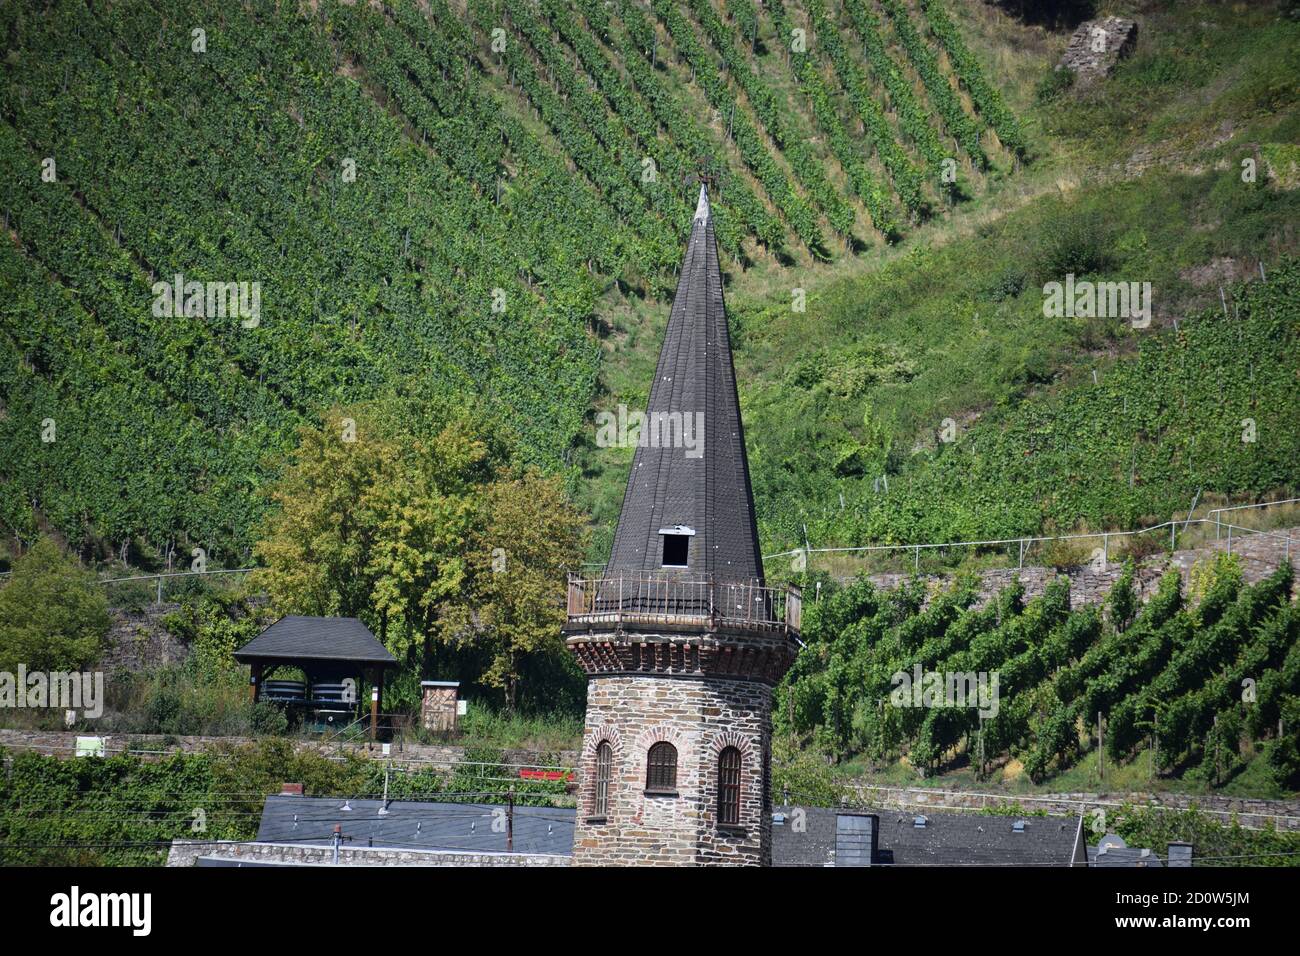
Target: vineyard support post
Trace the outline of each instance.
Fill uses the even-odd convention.
[[[508,796],[506,819],[506,846],[507,852],[513,852],[513,822],[515,802],[515,792],[513,784],[509,789]]]
[[[1097,717],[1098,760],[1098,767],[1100,779],[1104,782],[1104,731],[1102,714],[1099,710]]]

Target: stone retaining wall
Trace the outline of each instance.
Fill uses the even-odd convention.
[[[1117,809],[1126,806],[1148,806],[1180,810],[1195,806],[1203,812],[1227,822],[1234,818],[1245,828],[1262,829],[1271,823],[1277,830],[1300,831],[1300,800],[1266,800],[1209,795],[1205,796],[1140,792],[1118,793],[1074,793],[1031,795],[1012,795],[924,788],[902,788],[859,784],[852,788],[864,804],[874,807],[912,811],[922,809],[971,810],[1018,805],[1028,812],[1041,810],[1053,815],[1077,815],[1082,808],[1090,812],[1096,808]]]
[[[982,606],[1018,578],[1024,587],[1026,601],[1040,596],[1051,581],[1063,576],[1069,580],[1072,607],[1102,604],[1123,572],[1123,561],[1113,559],[1108,562],[1057,569],[1035,566],[978,571],[978,606]],[[1291,528],[1231,539],[1231,552],[1240,559],[1244,581],[1254,584],[1273,573],[1288,555],[1300,555],[1300,529]],[[1228,550],[1230,540],[1226,536],[1203,547],[1158,554],[1136,563],[1135,586],[1140,600],[1145,601],[1155,593],[1161,577],[1168,568],[1177,570],[1186,585],[1195,564]],[[879,588],[890,590],[914,578],[911,573],[881,572],[868,575],[868,579]],[[932,593],[949,585],[952,575],[921,575]],[[1300,561],[1296,561],[1293,576],[1300,586]]]
[[[192,753],[256,743],[256,738],[237,737],[104,734],[106,756],[138,751],[145,759],[154,759],[173,753]],[[391,759],[394,763],[452,765],[464,759],[465,748],[451,745],[427,745],[407,743],[399,750],[395,743],[388,758],[383,758],[382,745],[327,743],[296,739],[293,743],[298,752],[314,751],[329,756],[339,756],[350,753],[382,759]],[[76,736],[86,736],[88,732],[38,731],[0,729],[0,747],[20,751],[34,751],[52,756],[69,757],[75,755]],[[577,753],[570,751],[550,753],[522,750],[507,750],[502,752],[504,764],[523,767],[571,767],[577,764]]]

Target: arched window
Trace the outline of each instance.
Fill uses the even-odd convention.
[[[676,749],[672,744],[665,742],[659,742],[650,747],[648,754],[646,791],[654,793],[673,793],[676,789],[677,755]]]
[[[741,769],[742,758],[739,750],[733,746],[728,746],[720,752],[718,764],[719,772],[718,795],[718,824],[723,825],[738,826],[740,821]]]
[[[608,816],[609,790],[612,773],[612,749],[608,740],[603,740],[596,749],[594,802],[593,813],[595,817],[602,818]]]

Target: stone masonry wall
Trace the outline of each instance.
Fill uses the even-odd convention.
[[[184,736],[104,734],[106,757],[136,751],[145,759],[156,759],[177,752],[194,753],[255,743],[256,739],[245,737]],[[308,740],[294,740],[294,747],[298,752],[314,751],[331,757],[345,753],[391,760],[396,764],[430,764],[451,766],[464,757],[463,747],[406,743],[400,749],[394,744],[388,757],[384,758],[381,744],[324,743]],[[80,732],[0,729],[0,748],[15,752],[29,751],[67,758],[74,756],[77,736],[95,735],[93,730]],[[570,767],[575,765],[578,753],[571,751],[549,753],[521,750],[503,751],[503,760],[507,765],[530,767]]]
[[[972,811],[1016,805],[1027,811],[1044,811],[1051,815],[1075,815],[1083,809],[1090,813],[1099,808],[1118,810],[1126,805],[1183,810],[1193,807],[1225,824],[1234,821],[1249,829],[1273,828],[1288,831],[1300,831],[1300,800],[1271,800],[1213,795],[1189,795],[1161,792],[1152,793],[1134,792],[1053,793],[1034,795],[1003,794],[935,788],[910,788],[857,784],[852,789],[863,804],[875,808],[914,812],[925,809],[968,810]]]
[[[574,852],[575,863],[589,865],[770,864],[770,767],[771,689],[763,684],[746,681],[686,677],[618,676],[589,679],[580,793]],[[724,829],[717,824],[718,756],[728,745],[742,752],[740,827]],[[645,793],[648,748],[660,741],[669,741],[678,751],[676,795],[652,795]],[[602,739],[610,741],[613,756],[608,812],[603,821],[593,820],[595,752]]]
[[[1114,17],[1107,17],[1082,23],[1072,36],[1058,68],[1071,69],[1076,74],[1076,84],[1082,87],[1108,76],[1113,72],[1119,60],[1131,52],[1136,43],[1137,25],[1135,21]]]
[[[1253,584],[1272,574],[1285,559],[1300,552],[1300,529],[1288,528],[1231,539],[1225,536],[1201,547],[1156,554],[1137,562],[1134,584],[1139,598],[1144,602],[1156,593],[1161,576],[1169,569],[1177,570],[1186,585],[1195,564],[1211,560],[1216,554],[1230,552],[1241,560],[1244,581]],[[1017,579],[1024,587],[1026,601],[1042,595],[1048,584],[1060,576],[1069,579],[1071,606],[1078,607],[1102,603],[1123,572],[1124,564],[1120,559],[1098,564],[1087,564],[1060,569],[1032,566],[990,569],[978,572],[978,606],[982,606]],[[891,590],[914,578],[910,573],[880,572],[867,575],[868,579],[879,588]],[[951,575],[923,575],[931,592],[949,586]],[[1300,587],[1300,561],[1293,569],[1293,578]]]
[[[567,856],[539,854],[447,852],[443,851],[340,847],[339,852],[339,865],[367,866],[486,867],[567,866],[570,862]],[[166,864],[169,868],[195,866],[198,856],[249,863],[313,865],[333,865],[333,847],[275,843],[197,842],[176,840],[171,846]]]

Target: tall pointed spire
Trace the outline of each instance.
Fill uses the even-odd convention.
[[[635,454],[608,567],[609,571],[675,570],[683,574],[736,582],[762,581],[762,567],[713,222],[706,188],[702,185],[640,438]]]

